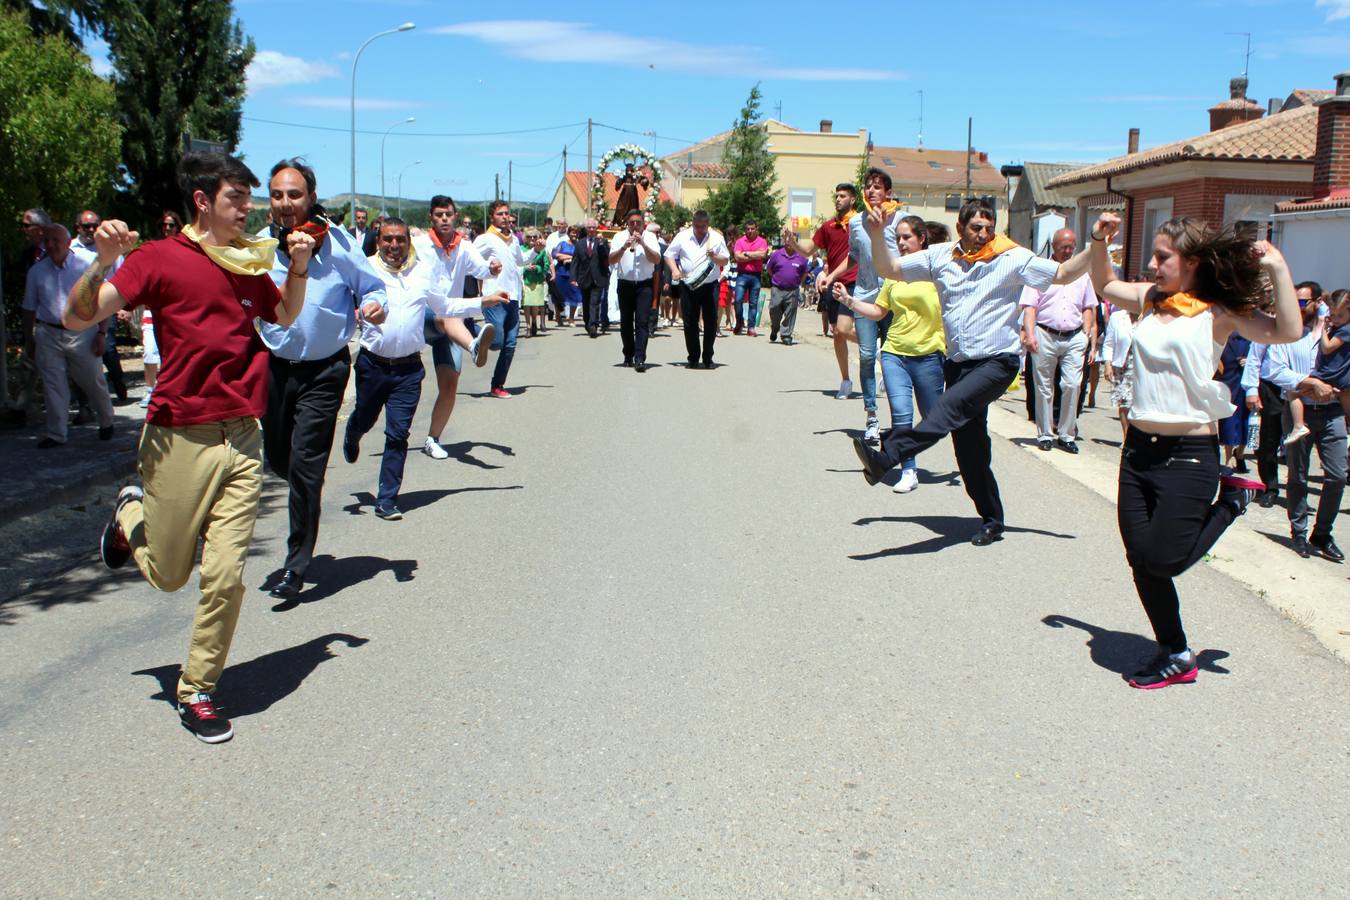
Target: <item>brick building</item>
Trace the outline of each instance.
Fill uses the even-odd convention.
[[[1075,170],[1050,180],[1046,185],[1076,202],[1076,230],[1085,234],[1099,210],[1124,201],[1125,233],[1123,271],[1132,276],[1147,266],[1153,234],[1161,223],[1174,216],[1195,216],[1217,225],[1235,225],[1262,232],[1279,204],[1313,192],[1319,106],[1298,100],[1316,92],[1296,91],[1284,105],[1272,101],[1272,115],[1245,97],[1246,79],[1234,79],[1230,84],[1230,98],[1209,108],[1209,132]]]

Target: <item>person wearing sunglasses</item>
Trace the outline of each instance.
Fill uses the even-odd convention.
[[[70,242],[70,253],[91,263],[99,256],[94,234],[102,221],[101,216],[93,210],[84,210],[77,217],[74,239]],[[115,336],[115,323],[110,321],[106,336],[102,358],[109,386],[119,404],[128,402],[128,391],[117,348]],[[109,275],[113,274],[123,261],[120,256],[109,270]],[[120,315],[118,321],[126,321]]]
[[[182,231],[183,225],[181,217],[176,213],[172,211],[167,211],[160,216],[159,227],[160,233],[162,238],[172,238]]]

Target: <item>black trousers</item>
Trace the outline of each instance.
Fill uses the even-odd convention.
[[[1215,501],[1220,472],[1218,436],[1174,437],[1152,435],[1131,426],[1125,438],[1119,474],[1118,499],[1118,525],[1139,597],[1160,646],[1176,654],[1188,648],[1179,610],[1179,600],[1173,579],[1191,567],[1212,548],[1237,515],[1232,505]]]
[[[707,364],[713,361],[714,346],[717,330],[717,292],[719,284],[715,280],[692,291],[684,283],[680,284],[681,311],[688,361],[691,365],[699,362],[700,358]],[[703,323],[703,341],[700,353],[699,330],[700,315]]]
[[[610,327],[608,297],[608,282],[600,284],[595,284],[580,287],[583,303],[583,316],[585,327],[591,331],[602,329],[606,330]]]
[[[653,294],[651,280],[633,281],[620,279],[617,284],[617,296],[620,313],[620,331],[625,361],[645,362],[651,319],[650,314]]]
[[[344,347],[332,356],[321,360],[293,362],[272,356],[267,413],[263,422],[264,450],[268,465],[289,484],[289,533],[285,567],[303,576],[312,559],[319,529],[322,489],[335,431],[336,421],[351,370],[350,352]]]
[[[107,375],[107,381],[113,394],[120,401],[125,401],[128,396],[127,388],[114,335],[110,327],[106,340],[106,347],[103,357],[103,361]]]
[[[1284,432],[1282,420],[1286,405],[1279,388],[1271,382],[1263,379],[1259,382],[1258,395],[1262,405],[1256,455],[1259,479],[1264,483],[1266,491],[1277,493],[1279,488],[1278,455]]]
[[[944,362],[946,391],[918,424],[893,428],[882,437],[881,455],[888,468],[893,468],[903,460],[929,448],[949,434],[966,491],[985,524],[1003,526],[1004,514],[997,483],[991,468],[991,444],[987,427],[988,407],[1006,391],[1018,373],[1020,357],[1016,354],[1001,354],[987,358]]]

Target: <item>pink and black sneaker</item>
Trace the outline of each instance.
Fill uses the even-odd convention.
[[[230,740],[233,736],[232,726],[229,720],[219,714],[210,695],[203,693],[196,693],[186,702],[180,702],[178,709],[182,724],[200,740],[207,743],[220,743]]]
[[[1195,682],[1198,676],[1198,663],[1192,650],[1188,649],[1180,654],[1172,654],[1163,650],[1141,671],[1131,676],[1128,681],[1129,686],[1140,689],[1158,689],[1177,684],[1186,684]]]

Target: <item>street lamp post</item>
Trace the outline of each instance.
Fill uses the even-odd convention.
[[[413,30],[416,26],[411,22],[406,22],[399,26],[373,35],[361,44],[353,59],[350,110],[351,123],[350,128],[351,162],[351,221],[354,222],[357,198],[356,187],[356,79],[357,67],[361,54],[371,42],[380,37],[395,33]]]
[[[381,162],[380,166],[381,178],[381,195],[380,214],[384,214],[386,205],[385,186],[385,143],[389,135],[393,129],[401,125],[414,123],[416,121],[415,117],[410,116],[393,124],[387,129],[382,138],[381,147]]]
[[[420,165],[422,161],[418,160],[411,163],[404,167],[399,173],[397,177],[397,191],[398,195],[397,204],[397,214],[400,219],[402,218],[402,209],[401,204],[402,198],[401,181],[404,173],[411,168]]]

